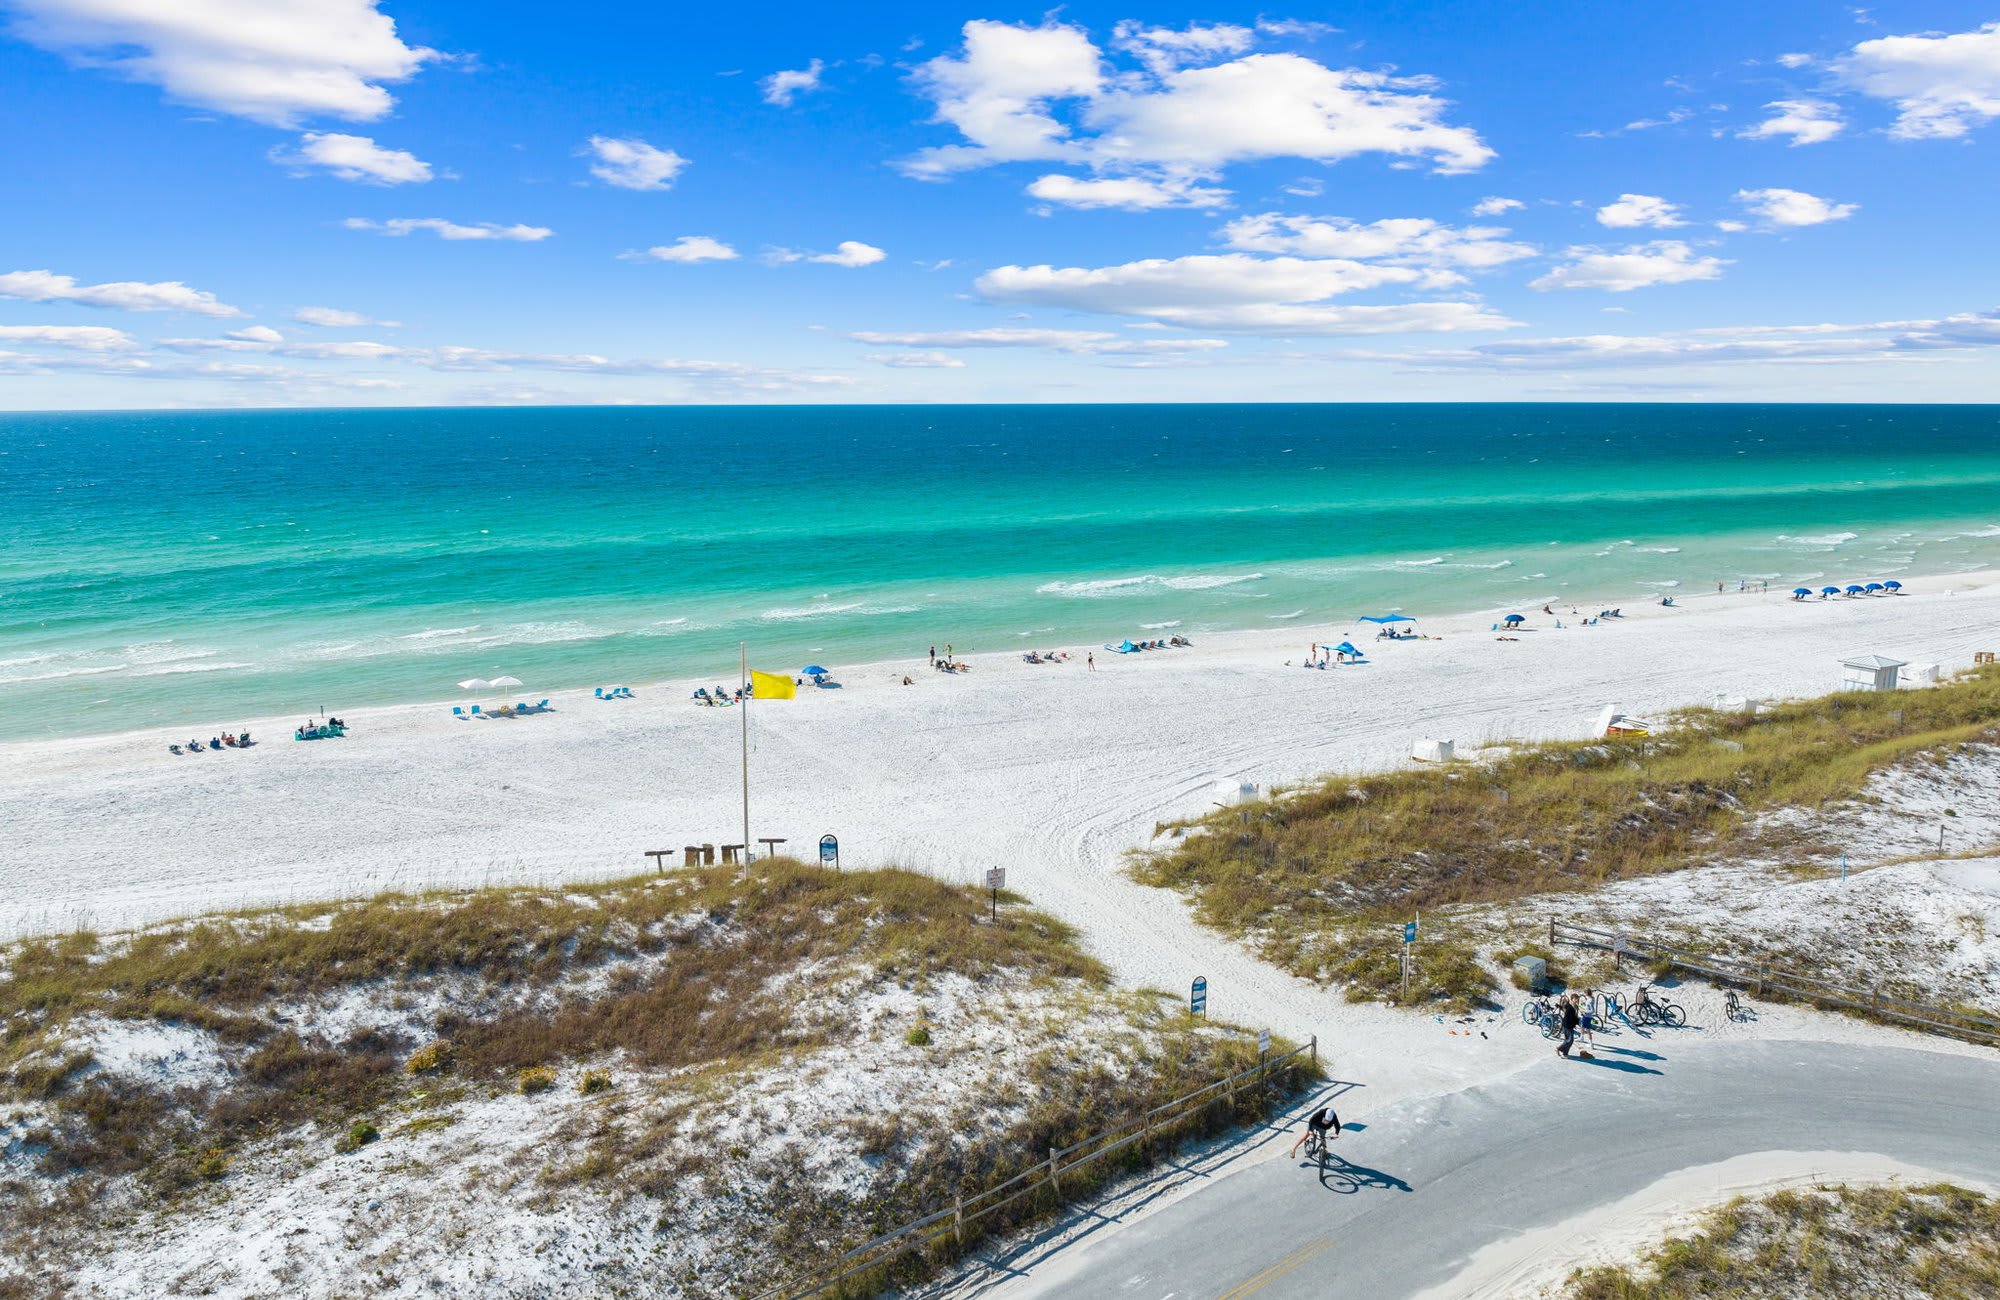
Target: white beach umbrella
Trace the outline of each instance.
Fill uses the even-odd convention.
[[[495,688],[510,687],[519,687],[524,685],[522,680],[509,674],[491,680],[487,685]]]
[[[459,688],[465,690],[483,690],[491,687],[496,684],[482,678],[473,678],[458,683]]]

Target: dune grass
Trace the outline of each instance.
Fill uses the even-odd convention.
[[[1007,894],[995,925],[987,893],[899,869],[842,873],[783,860],[760,864],[748,884],[731,868],[648,875],[604,884],[400,895],[197,918],[127,935],[74,934],[0,947],[0,1111],[39,1177],[0,1179],[0,1218],[23,1228],[0,1241],[19,1271],[0,1266],[0,1296],[56,1294],[23,1281],[136,1212],[212,1213],[253,1161],[363,1160],[362,1151],[456,1124],[459,1103],[514,1095],[546,1108],[591,1105],[560,1122],[565,1157],[537,1175],[547,1194],[644,1199],[660,1206],[657,1234],[681,1231],[671,1211],[728,1188],[773,1246],[703,1295],[777,1277],[836,1242],[854,1242],[1043,1160],[1050,1146],[1064,1146],[1256,1062],[1246,1034],[1190,1019],[1174,998],[1119,990],[1066,926]],[[1023,998],[1028,1042],[1043,1043],[1016,1073],[987,1078],[959,1123],[891,1112],[857,1135],[862,1153],[887,1161],[862,1200],[798,1169],[794,1144],[686,1151],[675,1130],[689,1106],[718,1104],[772,1072],[798,1071],[821,1050],[852,1053],[867,1033],[840,1014],[838,989],[899,987],[920,998],[951,976],[992,988],[1010,1010]],[[86,1048],[121,1022],[201,1031],[231,1064],[226,1078],[191,1087],[152,1082],[103,1067]],[[1266,1090],[1246,1089],[1066,1189],[1169,1151],[1176,1140],[1264,1114],[1305,1077],[1296,1067]],[[896,1024],[870,1052],[886,1066],[916,1047],[959,1063],[986,1050],[957,1040],[915,1042]],[[344,1033],[327,1008],[360,1002],[374,1028]],[[994,1230],[1053,1208],[1025,1201]],[[912,1258],[893,1272],[914,1277],[937,1260]]]
[[[1000,968],[1107,983],[1103,967],[1077,950],[1071,929],[1043,914],[1015,908],[1006,926],[985,924],[986,896],[904,870],[834,873],[790,861],[762,865],[750,884],[723,868],[551,890],[499,889],[377,898],[197,919],[107,941],[89,933],[27,941],[8,950],[0,970],[0,1098],[47,1100],[66,1121],[41,1134],[46,1172],[145,1173],[164,1192],[192,1183],[201,1156],[307,1123],[337,1123],[381,1105],[424,1073],[448,1067],[459,1079],[514,1081],[522,1072],[620,1051],[638,1066],[663,1069],[703,1065],[812,1045],[773,984],[782,973],[828,958],[865,964],[887,978],[919,979],[947,972],[979,975]],[[236,1079],[190,1112],[151,1090],[103,1076],[88,1053],[50,1050],[81,1015],[199,1027],[244,1050]],[[446,1009],[429,1041],[401,1041],[371,1030],[336,1041],[306,1037],[274,1016],[277,1008],[367,987],[421,980],[510,995],[498,1015]],[[593,997],[563,992],[565,978],[600,965],[616,967]]]
[[[1705,1215],[1692,1235],[1667,1241],[1634,1265],[1597,1267],[1573,1273],[1560,1294],[1562,1300],[1705,1300],[1751,1296],[1785,1300],[1833,1296],[1922,1296],[1934,1300],[1980,1300],[2000,1294],[2000,1201],[1946,1183],[1917,1187],[1837,1187],[1782,1191],[1757,1199],[1739,1198]]]
[[[1651,737],[1516,746],[1495,762],[1330,778],[1263,802],[1162,828],[1178,834],[1172,846],[1136,856],[1131,870],[1138,881],[1188,892],[1203,923],[1248,939],[1268,959],[1310,979],[1346,982],[1359,997],[1395,996],[1395,927],[1415,914],[1592,887],[1612,880],[1685,868],[1738,853],[1784,847],[1754,840],[1753,817],[1781,808],[1818,809],[1859,794],[1870,772],[2000,734],[2000,671],[1988,666],[1933,689],[1878,694],[1850,692],[1782,704],[1753,714],[1689,710]],[[1462,1006],[1484,997],[1492,982],[1447,949],[1419,954],[1423,997]]]

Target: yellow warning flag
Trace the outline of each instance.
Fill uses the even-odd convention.
[[[750,674],[752,693],[756,700],[793,699],[796,693],[794,678],[752,670]]]

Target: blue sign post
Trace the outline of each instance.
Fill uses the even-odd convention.
[[[1403,927],[1403,941],[1405,945],[1417,942],[1418,925],[1416,921],[1406,923]]]
[[[819,842],[819,855],[821,864],[839,870],[839,851],[837,837],[830,833],[822,836]]]
[[[1190,1002],[1190,1015],[1205,1015],[1208,983],[1205,976],[1197,976],[1192,983]]]

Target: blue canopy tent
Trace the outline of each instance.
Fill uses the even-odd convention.
[[[1396,613],[1379,616],[1363,616],[1359,621],[1385,625],[1403,622],[1412,622],[1416,621],[1413,617]]]
[[[1362,653],[1350,642],[1345,641],[1334,647],[1335,651],[1338,653],[1359,657]]]
[[[1891,580],[1883,584],[1886,589],[1892,592],[1900,592],[1902,585],[1899,581]]]

